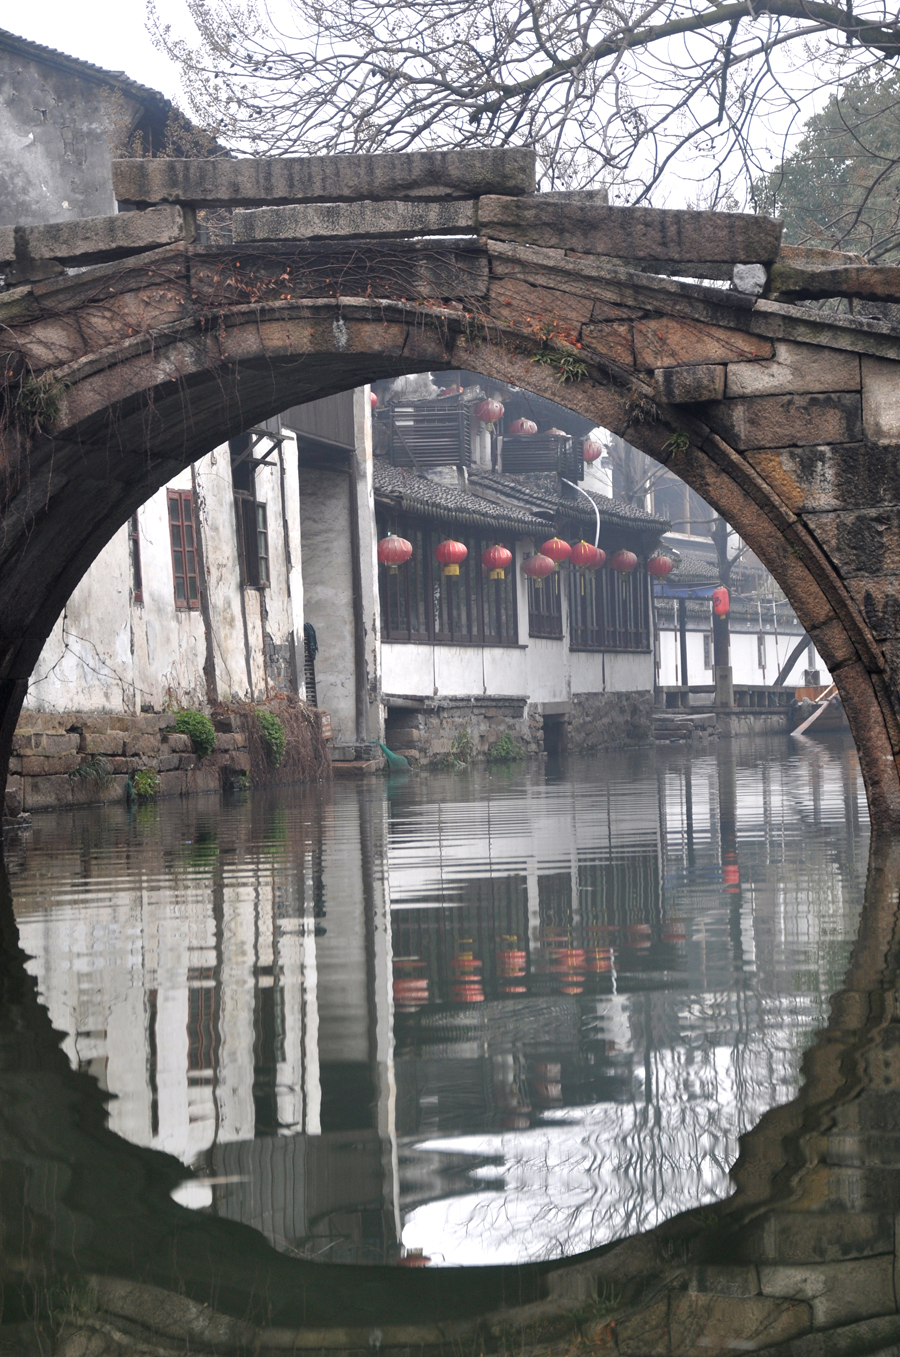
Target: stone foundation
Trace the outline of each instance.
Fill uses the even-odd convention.
[[[5,807],[5,815],[90,804],[124,802],[129,775],[144,768],[159,773],[161,797],[218,791],[236,775],[250,771],[247,737],[230,717],[213,721],[217,730],[216,749],[203,759],[193,753],[189,737],[175,731],[172,713],[154,713],[129,716],[70,713],[56,714],[23,711],[14,736]]]
[[[541,755],[548,749],[572,752],[650,743],[652,739],[653,697],[651,692],[574,694],[569,702],[529,705],[526,698],[450,698],[425,700],[415,708],[388,707],[384,743],[395,752],[404,755],[412,765],[440,765],[448,759],[454,741],[464,730],[472,739],[476,758],[486,758],[490,749],[505,733],[515,739],[528,755]]]
[[[404,755],[413,766],[441,765],[448,760],[454,740],[466,731],[471,739],[475,758],[484,758],[502,736],[508,734],[519,743],[527,755],[543,754],[543,721],[538,711],[527,711],[527,699],[523,697],[496,698],[488,696],[479,698],[459,697],[425,700],[414,708],[388,707],[384,742],[392,751]]]

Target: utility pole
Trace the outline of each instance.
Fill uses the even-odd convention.
[[[733,678],[730,660],[730,634],[728,614],[720,616],[713,613],[713,658],[715,681],[715,706],[719,709],[734,709]],[[729,526],[721,516],[717,516],[712,528],[712,537],[715,545],[720,583],[728,588],[733,561],[728,559],[728,544]]]

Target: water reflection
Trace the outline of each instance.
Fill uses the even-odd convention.
[[[838,742],[798,749],[770,738],[724,745],[694,759],[681,749],[604,756],[555,770],[415,778],[363,788],[304,789],[229,805],[206,799],[128,814],[108,809],[42,818],[9,862],[22,944],[69,1059],[110,1091],[110,1127],[133,1144],[164,1150],[195,1170],[179,1201],[259,1230],[284,1254],[333,1262],[502,1262],[575,1253],[727,1194],[739,1136],[798,1089],[800,1062],[846,965],[862,899],[867,827],[855,753]]]

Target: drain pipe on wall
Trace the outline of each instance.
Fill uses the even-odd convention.
[[[594,544],[595,548],[599,546],[600,524],[600,517],[598,507],[593,499],[586,491],[582,490],[579,486],[564,478],[560,477],[561,482],[574,489],[588,500],[594,510],[596,522],[595,540]]]

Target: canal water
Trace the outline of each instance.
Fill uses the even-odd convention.
[[[251,1226],[288,1256],[331,1262],[461,1265],[537,1260],[578,1253],[728,1195],[740,1135],[799,1089],[802,1055],[823,1023],[849,957],[863,896],[869,828],[856,755],[849,741],[768,737],[718,742],[702,753],[674,746],[451,774],[426,774],[144,806],[41,815],[6,851],[22,948],[68,1059],[108,1096],[108,1125],[126,1142],[167,1152],[185,1165],[175,1200],[195,1210]]]

